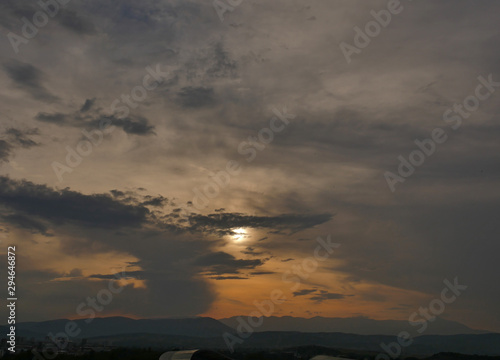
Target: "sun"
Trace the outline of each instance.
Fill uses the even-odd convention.
[[[237,229],[232,229],[232,239],[235,241],[240,241],[246,237],[247,233],[246,229],[242,228],[235,228]]]

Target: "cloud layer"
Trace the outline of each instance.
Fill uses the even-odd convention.
[[[74,315],[80,300],[99,291],[120,266],[130,272],[130,285],[103,313],[152,317],[201,314],[224,317],[248,312],[254,299],[267,297],[272,288],[289,288],[280,277],[287,271],[295,271],[315,250],[317,236],[330,235],[341,247],[293,291],[277,315],[313,315],[309,308],[324,316],[368,316],[383,319],[402,319],[440,293],[443,280],[458,276],[470,288],[444,315],[473,327],[500,331],[496,272],[499,157],[497,149],[499,96],[497,89],[463,120],[461,128],[454,131],[442,115],[474,93],[480,75],[500,82],[497,19],[500,4],[491,0],[474,3],[463,0],[401,2],[402,11],[347,63],[339,44],[355,44],[356,26],[363,30],[375,13],[387,8],[387,1],[251,1],[225,13],[222,23],[210,2],[194,0],[91,2],[68,4],[15,53],[8,36],[1,37],[0,78],[6,86],[0,99],[3,120],[0,129],[0,204],[3,241],[19,244],[22,280],[27,321]],[[439,126],[450,137],[392,193],[383,177],[386,171],[398,172],[399,156],[406,157]],[[98,131],[103,120],[119,130],[103,134],[103,140],[59,181],[51,165],[55,162],[67,165],[67,153],[86,140],[84,132]],[[4,1],[1,6],[0,25],[6,33],[22,35],[23,17],[31,19],[40,6],[32,1]],[[203,189],[230,161],[237,161],[242,170],[225,183],[202,211],[192,206],[197,189]],[[296,116],[285,128],[265,137],[276,122],[274,110],[286,107]],[[158,66],[166,75],[160,81],[150,74]],[[255,152],[255,160],[247,161],[245,146]],[[159,82],[154,89],[141,92],[153,79]],[[117,98],[122,106],[128,102],[126,115],[115,106]]]

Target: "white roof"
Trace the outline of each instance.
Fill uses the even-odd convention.
[[[199,350],[197,349],[195,350],[176,351],[172,351],[166,352],[160,356],[159,360],[190,360],[193,354]]]
[[[317,355],[310,359],[311,360],[351,360],[351,359],[335,357],[326,355]]]

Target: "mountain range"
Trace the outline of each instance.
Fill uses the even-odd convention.
[[[239,324],[238,317],[247,322],[247,317],[241,316],[217,320],[207,317],[186,318],[180,319],[171,318],[165,319],[134,319],[123,317],[114,317],[74,320],[80,330],[78,337],[83,338],[142,333],[202,337],[208,337],[219,336],[226,332],[234,332]],[[365,335],[396,335],[405,330],[417,336],[416,327],[412,327],[407,321],[397,320],[375,320],[363,317],[339,318],[330,318],[322,317],[304,318],[287,316],[277,317],[263,317],[262,325],[252,330],[256,332],[283,331],[293,331],[306,333],[337,332]],[[22,336],[43,338],[49,333],[56,334],[64,330],[67,319],[61,319],[38,322],[25,322],[17,324],[17,333]],[[422,335],[482,334],[488,332],[470,328],[460,323],[439,318],[427,323],[428,327]],[[2,331],[6,331],[6,326],[0,327]]]
[[[398,320],[376,320],[364,317],[334,318],[321,317],[305,318],[287,316],[279,317],[272,316],[270,317],[265,317],[263,323],[255,330],[260,332],[265,331],[288,331],[311,332],[339,332],[366,335],[396,335],[405,330],[411,334],[417,334],[416,330],[421,326],[411,326],[408,321]],[[440,318],[437,318],[433,321],[429,321],[424,334],[429,335],[479,334],[488,332],[486,331],[472,329],[460,323]],[[238,326],[238,317],[232,317],[218,320],[222,323],[233,328]]]

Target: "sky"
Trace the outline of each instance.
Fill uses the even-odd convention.
[[[440,296],[446,279],[468,287],[449,305],[440,316],[479,329],[500,331],[498,271],[499,162],[500,57],[497,0],[463,1],[260,0],[226,1],[177,0],[65,1],[44,10],[36,1],[4,0],[0,5],[0,118],[0,267],[7,269],[7,246],[16,245],[18,322],[80,317],[78,305],[100,293],[119,272],[123,288],[97,315],[148,318],[207,316],[218,318],[249,314],[276,289],[285,301],[274,308],[272,315],[348,317],[407,320],[411,314]],[[321,241],[337,244],[325,260],[315,260],[315,251]]]

